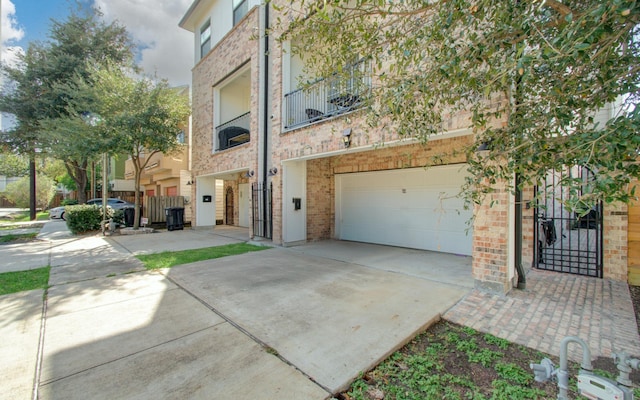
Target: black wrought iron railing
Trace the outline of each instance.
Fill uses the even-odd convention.
[[[369,72],[369,62],[365,60],[360,60],[342,73],[326,79],[320,79],[304,87],[284,95],[285,129],[290,129],[314,123],[361,107],[364,99],[368,96],[371,86],[371,76]]]
[[[218,126],[214,130],[214,140],[217,144],[216,149],[218,151],[227,149],[250,141],[250,112],[248,112]]]

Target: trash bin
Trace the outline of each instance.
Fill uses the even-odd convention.
[[[135,212],[135,208],[133,207],[125,207],[127,208],[123,208],[124,216],[124,221],[125,227],[130,227],[134,226]]]
[[[170,208],[165,208],[165,212],[167,228],[169,231],[178,230],[183,230],[184,226],[184,207],[168,207]]]

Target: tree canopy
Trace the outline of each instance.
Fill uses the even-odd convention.
[[[96,99],[91,96],[95,93],[88,91],[80,92],[78,88],[90,83],[93,68],[110,64],[129,64],[133,61],[132,44],[125,29],[116,22],[107,24],[101,20],[101,14],[96,10],[80,6],[63,21],[53,20],[48,35],[49,41],[42,43],[30,43],[29,48],[16,67],[3,65],[2,69],[8,78],[4,94],[0,101],[0,110],[15,115],[17,124],[14,128],[4,133],[5,139],[16,152],[33,152],[37,149],[65,162],[65,167],[77,186],[79,202],[84,202],[86,198],[84,189],[87,184],[87,169],[89,162],[104,151],[104,142],[96,140],[96,130],[82,119],[87,112],[92,112]]]
[[[189,96],[182,88],[171,88],[166,80],[140,79],[132,78],[129,70],[118,68],[108,68],[95,71],[94,80],[90,89],[95,91],[97,100],[96,109],[101,118],[98,126],[112,153],[123,153],[129,156],[134,167],[135,205],[134,229],[139,227],[139,205],[140,179],[142,173],[154,154],[159,153],[170,154],[178,150],[182,145],[178,140],[178,135],[187,126],[190,113]]]
[[[296,39],[291,51],[302,56],[309,74],[328,77],[359,56],[370,60],[373,85],[366,109],[368,123],[377,128],[387,124],[399,134],[425,141],[440,132],[453,115],[468,115],[468,127],[476,136],[476,146],[465,149],[472,174],[465,195],[477,203],[499,181],[507,181],[514,190],[514,175],[519,174],[521,186],[538,184],[549,170],[578,165],[588,166],[596,174],[588,189],[580,179],[565,179],[562,183],[573,195],[568,205],[583,211],[596,201],[627,201],[629,180],[640,177],[638,159],[640,144],[640,112],[637,108],[640,70],[639,34],[640,4],[631,0],[501,1],[479,0],[391,1],[357,0],[303,1],[280,6],[274,5],[281,15],[274,28],[283,40]],[[484,143],[487,151],[476,152],[479,143]]]

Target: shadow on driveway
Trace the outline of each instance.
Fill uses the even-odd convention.
[[[302,253],[291,249],[276,248],[268,250],[190,264],[159,272],[142,272],[53,286],[49,291],[42,370],[40,376],[39,396],[43,399],[181,398],[322,399],[345,388],[358,374],[376,364],[447,310],[468,292],[466,288]]]

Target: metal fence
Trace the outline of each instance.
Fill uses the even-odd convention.
[[[364,99],[368,96],[371,86],[371,79],[369,61],[361,60],[344,70],[342,74],[337,74],[327,79],[320,79],[304,87],[284,95],[285,129],[291,129],[302,126],[354,110],[362,106]]]
[[[250,112],[248,112],[218,126],[214,130],[214,143],[217,143],[216,150],[224,150],[250,141]]]
[[[269,184],[256,182],[252,184],[252,213],[253,217],[252,226],[254,236],[260,237],[268,239],[272,239],[273,228],[272,219],[272,183]]]
[[[542,185],[536,189],[539,200],[534,217],[534,239],[535,263],[539,269],[603,278],[603,205],[599,204],[583,216],[579,216],[575,213],[567,210],[564,204],[569,195],[568,190],[561,185],[561,180],[571,174],[573,178],[578,177],[588,182],[592,173],[584,167],[574,167],[559,171],[550,171]]]

